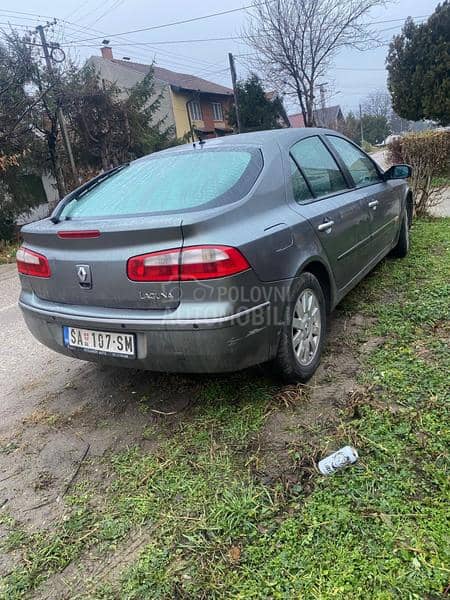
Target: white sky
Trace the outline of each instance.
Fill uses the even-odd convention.
[[[244,77],[248,71],[244,58],[238,55],[249,53],[248,47],[240,40],[215,41],[158,45],[160,41],[239,36],[246,19],[245,11],[237,12],[208,19],[124,36],[118,40],[113,38],[111,34],[154,26],[240,7],[250,4],[252,0],[210,0],[204,3],[197,0],[69,0],[42,0],[38,2],[31,0],[2,0],[0,11],[0,28],[8,23],[31,27],[40,23],[44,24],[47,16],[63,19],[71,23],[60,23],[52,32],[48,31],[48,39],[66,43],[93,37],[97,39],[78,43],[76,50],[71,50],[71,56],[82,62],[88,56],[99,53],[99,48],[104,38],[110,39],[115,58],[128,56],[137,62],[149,63],[154,59],[157,65],[181,72],[195,74],[227,86],[231,85],[228,67],[228,51],[236,55],[238,77]],[[384,66],[387,48],[383,47],[363,52],[352,50],[341,51],[326,79],[335,95],[328,100],[329,104],[340,104],[344,111],[356,108],[361,100],[371,91],[386,88],[386,73]],[[436,0],[396,0],[374,10],[369,18],[375,22],[409,17],[423,17],[432,13],[437,5]],[[398,21],[376,25],[385,40],[389,41],[394,34],[400,31],[403,21]],[[298,106],[288,104],[289,112],[298,112]],[[126,46],[136,42],[146,42],[146,46]],[[44,16],[40,19],[28,13],[34,13]],[[12,11],[19,11],[28,14],[18,14]]]

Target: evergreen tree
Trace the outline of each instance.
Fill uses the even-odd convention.
[[[34,67],[30,47],[20,43],[17,36],[13,35],[0,43],[0,239],[9,239],[13,235],[16,218],[40,203],[45,199],[40,178],[42,173],[41,164],[45,149],[41,139],[37,137],[33,129],[33,119],[36,108],[35,99],[27,91],[27,85],[32,78]]]
[[[372,145],[383,142],[383,140],[390,134],[390,130],[387,118],[384,116],[379,116],[364,114],[362,117],[363,130],[364,140]]]
[[[450,1],[446,0],[436,8],[427,22],[417,25],[411,19],[407,20],[400,35],[395,36],[391,42],[387,59],[388,85],[392,98],[393,108],[400,117],[410,120],[430,119],[445,125],[450,124]]]
[[[350,139],[357,143],[361,143],[360,125],[360,121],[351,110],[346,116],[343,122],[340,127],[340,131],[346,136]]]
[[[152,70],[130,90],[121,90],[114,84],[101,80],[92,67],[85,67],[73,73],[72,79],[65,90],[65,108],[71,127],[74,148],[79,164],[87,168],[108,169],[114,166],[160,149],[168,145],[173,135],[172,130],[164,126],[164,119],[156,119],[160,104],[160,97],[155,92],[154,79]]]
[[[242,132],[256,131],[261,130],[274,129],[282,127],[281,123],[284,118],[284,109],[282,103],[278,97],[273,99],[268,98],[262,86],[260,78],[255,74],[251,74],[246,80],[238,82],[237,87],[237,92],[240,112],[241,128]],[[229,122],[233,127],[237,127],[236,112],[233,105],[229,115]]]

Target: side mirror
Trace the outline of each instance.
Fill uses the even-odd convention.
[[[384,174],[384,179],[386,180],[405,179],[410,178],[412,174],[412,170],[411,166],[404,164],[398,164],[390,167]]]

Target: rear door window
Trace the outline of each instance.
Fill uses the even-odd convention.
[[[290,150],[291,153],[297,163],[301,168],[316,198],[317,197],[326,196],[347,189],[347,185],[339,167],[332,155],[318,136],[312,136],[296,143]]]
[[[248,193],[258,177],[263,165],[262,153],[256,148],[209,150],[200,148],[196,150],[156,154],[132,163],[68,204],[61,215],[62,218],[91,217],[143,214],[162,212],[185,211],[225,204],[238,200]]]
[[[349,171],[352,177],[356,187],[362,187],[376,183],[381,180],[379,173],[369,157],[362,151],[354,145],[346,140],[337,136],[327,135],[327,138],[336,150]]]
[[[304,178],[297,165],[291,156],[290,158],[290,164],[291,180],[294,198],[297,203],[301,204],[312,200],[312,195]]]

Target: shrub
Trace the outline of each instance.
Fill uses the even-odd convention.
[[[3,241],[9,242],[15,239],[17,229],[15,221],[15,216],[13,212],[9,210],[5,207],[0,205],[1,206],[0,213],[0,247]]]
[[[432,130],[418,133],[410,133],[395,139],[388,145],[389,157],[393,163],[406,163],[411,165],[413,172],[410,184],[412,188],[416,215],[422,215],[427,214],[431,208],[442,201],[441,191],[445,184],[445,179],[441,179],[442,184],[439,184],[439,178],[445,175],[448,171],[450,160],[450,130]]]

